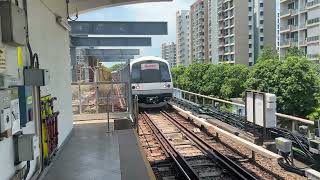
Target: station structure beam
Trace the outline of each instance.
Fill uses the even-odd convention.
[[[130,59],[134,59],[134,56],[132,55],[110,55],[106,56],[92,56],[98,59],[100,63],[101,62],[116,62],[120,60],[121,61]]]
[[[105,21],[72,21],[68,23],[71,27],[71,34],[74,35],[168,35],[168,33],[167,22],[127,22]]]
[[[71,37],[71,46],[78,47],[90,47],[105,46],[109,46],[113,47],[118,46],[150,46],[152,45],[151,41],[151,37],[80,37],[82,36],[78,37]]]

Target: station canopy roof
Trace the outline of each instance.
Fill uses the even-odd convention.
[[[70,0],[70,13],[75,15],[77,10],[79,13],[83,13],[94,10],[106,7],[109,7],[123,5],[138,3],[155,2],[164,2],[173,1],[171,0]]]
[[[173,0],[69,0],[70,4],[69,5],[69,12],[71,16],[72,16],[76,15],[76,13],[80,14],[99,9],[107,7],[111,7],[116,6],[133,4],[137,3],[158,2],[169,2]],[[65,8],[61,9],[61,7],[57,6],[57,2],[66,2],[66,0],[42,0],[50,9],[52,11],[57,15],[64,17],[65,15]]]

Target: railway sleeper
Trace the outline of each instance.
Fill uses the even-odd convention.
[[[219,168],[218,168],[215,166],[194,166],[193,168],[200,178],[207,177],[212,177],[210,178],[219,177],[223,177],[224,175],[223,176],[224,172],[223,169]]]
[[[207,159],[196,159],[191,161],[189,160],[190,161],[190,165],[193,166],[212,166],[216,164],[211,161]]]

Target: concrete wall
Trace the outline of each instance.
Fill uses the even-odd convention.
[[[61,27],[56,22],[55,17],[52,11],[55,9],[60,9],[56,13],[64,17],[66,13],[64,0],[54,0],[55,3],[47,4],[48,8],[38,0],[28,0],[29,25],[30,37],[30,42],[34,52],[39,54],[40,68],[44,68],[49,69],[51,77],[51,81],[48,86],[41,88],[41,95],[51,94],[59,99],[58,100],[55,105],[56,110],[60,111],[59,120],[59,146],[64,140],[71,131],[73,127],[71,99],[71,90],[69,46],[69,37],[68,32]],[[17,167],[14,166],[13,158],[13,142],[12,137],[0,141],[0,180],[7,180],[13,175]],[[6,48],[7,74],[16,77],[18,76],[17,65],[17,51],[16,47],[9,46],[2,43],[0,35],[0,47]],[[24,133],[34,133],[34,122],[29,122],[27,127],[23,129]],[[35,161],[31,161],[31,173],[35,172]],[[24,49],[24,59],[27,60],[27,51]]]

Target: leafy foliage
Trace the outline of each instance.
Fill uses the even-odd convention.
[[[258,62],[264,60],[274,60],[278,58],[278,54],[277,51],[270,47],[265,47],[259,57],[257,61]]]
[[[120,70],[123,66],[123,64],[115,64],[111,66],[110,69],[112,71],[116,71]]]
[[[186,90],[203,94],[208,95],[212,95],[214,96],[229,99],[227,98],[238,97],[245,89],[244,85],[248,75],[249,71],[247,67],[242,65],[228,65],[222,64],[218,65],[208,64],[193,64],[186,68],[185,68],[183,74],[182,72],[183,68],[181,67],[172,68],[173,80],[176,81],[175,86]]]
[[[203,82],[203,77],[210,66],[209,64],[191,64],[186,70],[183,75],[182,84],[183,89],[185,89],[189,91],[198,93],[202,93],[201,89],[207,84],[204,80]]]
[[[318,105],[317,98],[317,94],[319,91],[319,83],[317,75],[313,67],[313,63],[306,59],[301,56],[290,55],[283,61],[279,61],[276,59],[264,60],[257,63],[253,68],[245,85],[250,89],[266,92],[270,92],[277,95],[277,109],[279,112],[305,117],[314,111]]]
[[[231,98],[238,97],[245,91],[246,87],[245,88],[245,83],[248,77],[249,71],[249,70],[246,66],[242,65],[234,65],[232,66],[227,66],[226,70],[224,74],[225,76],[224,78],[224,82],[220,90],[221,96],[221,97],[228,98],[228,99]]]
[[[295,48],[291,48],[287,51],[286,58],[280,61],[276,52],[270,48],[265,48],[258,61],[251,69],[242,65],[236,65],[220,64],[216,65],[210,64],[193,64],[188,67],[179,66],[172,68],[173,79],[175,86],[188,91],[209,95],[225,99],[240,97],[246,89],[250,89],[265,92],[273,93],[277,95],[277,111],[279,112],[312,119],[316,119],[320,118],[320,65],[314,63],[305,58],[300,50]]]
[[[249,69],[245,66],[241,65],[234,65],[234,66],[223,64],[219,64],[221,65],[211,65],[207,72],[205,74],[203,78],[203,82],[206,82],[206,85],[201,88],[201,90],[204,94],[209,95],[213,95],[217,97],[229,99],[229,98],[238,97],[245,89],[245,84],[247,77],[249,73]]]
[[[294,56],[295,57],[304,57],[305,55],[303,51],[297,47],[291,47],[287,49],[286,52],[286,57]]]
[[[180,82],[181,78],[180,78],[183,74],[185,71],[186,67],[182,66],[183,65],[180,65],[176,66],[172,68],[171,69],[172,76],[174,85],[176,87],[181,87],[181,84],[183,83]]]

